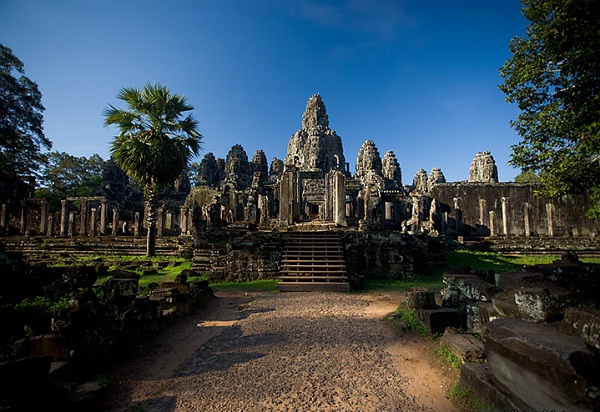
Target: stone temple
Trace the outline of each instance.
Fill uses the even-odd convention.
[[[274,158],[269,162],[263,150],[256,150],[251,157],[241,145],[234,145],[223,160],[208,152],[201,161],[195,187],[191,187],[186,176],[163,197],[158,213],[158,237],[177,237],[184,251],[194,257],[195,269],[215,280],[242,280],[279,277],[283,271],[307,273],[292,264],[295,258],[287,258],[285,249],[293,232],[324,232],[335,235],[344,252],[338,263],[330,265],[332,280],[343,275],[405,277],[422,267],[432,267],[450,242],[479,243],[503,252],[523,250],[597,252],[600,222],[587,219],[584,213],[590,206],[586,196],[568,196],[552,199],[537,196],[538,184],[500,182],[492,153],[485,151],[476,154],[470,166],[467,181],[447,182],[441,169],[419,170],[411,180],[404,182],[399,160],[392,150],[381,151],[373,140],[366,140],[356,155],[356,172],[352,175],[341,137],[332,129],[323,98],[316,93],[307,102],[300,129],[290,136],[285,159]],[[51,212],[46,201],[32,197],[31,185],[14,178],[0,182],[1,207],[0,233],[6,235],[46,236],[57,239],[81,238],[144,236],[146,210],[143,202],[125,204],[106,193],[93,197],[63,199],[61,211]],[[14,193],[24,194],[18,199],[10,199]]]
[[[374,141],[366,140],[356,156],[356,173],[352,176],[344,151],[341,137],[331,128],[325,105],[320,95],[315,94],[307,102],[300,129],[291,136],[284,161],[274,158],[269,169],[263,150],[257,150],[250,162],[242,146],[234,145],[223,162],[210,153],[202,160],[200,181],[207,184],[193,188],[185,206],[191,209],[195,204],[202,209],[202,227],[213,225],[230,225],[261,229],[354,228],[358,230],[395,230],[403,232],[459,236],[530,235],[595,235],[599,228],[583,216],[581,205],[573,198],[548,200],[533,196],[536,187],[532,184],[500,183],[494,159],[489,151],[477,153],[470,166],[468,182],[447,183],[440,168],[433,168],[429,174],[420,168],[410,184],[403,184],[400,165],[393,151],[386,151],[383,158]]]

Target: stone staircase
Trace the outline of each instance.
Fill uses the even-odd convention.
[[[339,233],[324,231],[298,231],[287,234],[281,261],[280,278],[278,286],[280,291],[350,291],[342,242]]]

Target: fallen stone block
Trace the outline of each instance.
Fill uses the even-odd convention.
[[[503,290],[508,289],[516,289],[522,287],[526,287],[531,286],[537,283],[544,282],[546,278],[543,273],[535,272],[505,272],[501,273],[497,273],[495,276],[495,283],[497,287]]]
[[[534,287],[515,290],[515,303],[517,306],[521,317],[529,318],[535,321],[544,321],[548,322],[558,320],[562,318],[566,309],[577,302],[577,297],[575,292],[553,285],[545,287]]]
[[[565,310],[564,318],[561,323],[559,328],[562,331],[581,338],[585,343],[598,349],[600,349],[600,310],[589,307],[571,307]]]
[[[483,363],[478,363],[468,362],[463,364],[460,371],[460,383],[471,390],[472,397],[475,398],[482,408],[481,410],[492,411],[523,411],[526,406],[518,402],[518,400],[511,398],[510,394],[506,394],[498,386],[494,385],[493,379],[487,364]]]
[[[600,406],[600,393],[599,389],[600,365],[595,353],[579,339],[561,332],[555,328],[549,326],[516,319],[504,318],[495,320],[489,324],[484,339],[484,346],[490,372],[494,380],[505,388],[522,403],[532,410],[551,410],[584,411],[598,410]]]
[[[454,290],[446,288],[442,288],[440,292],[442,302],[442,306],[452,308],[457,308],[466,305],[470,300],[458,290]]]
[[[465,323],[465,318],[464,314],[453,308],[439,308],[435,309],[417,309],[416,312],[417,319],[421,325],[431,333],[434,334],[441,334],[449,327],[463,328]]]
[[[406,293],[405,303],[408,308],[419,309],[434,309],[436,306],[435,299],[435,295],[433,291],[425,290],[417,290],[414,289]]]
[[[510,317],[530,320],[539,322],[542,321],[549,322],[562,319],[564,312],[567,308],[576,304],[579,300],[576,293],[551,283],[548,283],[533,287],[514,289],[508,289],[494,296],[492,300],[494,308],[499,314],[505,317]]]
[[[57,361],[68,360],[70,356],[69,351],[64,336],[57,334],[45,334],[23,339],[14,343],[14,350],[16,358],[50,356],[53,361]]]
[[[445,274],[443,280],[447,289],[460,291],[465,296],[469,299],[476,301],[491,301],[491,299],[498,291],[495,285],[489,283],[477,276],[473,275],[463,275]]]
[[[467,305],[466,314],[466,327],[468,332],[483,336],[487,327],[488,323],[501,316],[495,308],[492,302],[474,302]]]
[[[483,344],[480,340],[469,334],[463,333],[456,328],[448,327],[441,338],[441,341],[446,344],[448,348],[452,351],[452,353],[464,362],[477,362],[481,363],[485,362],[485,356]]]

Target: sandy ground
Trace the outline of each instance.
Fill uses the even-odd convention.
[[[412,332],[397,334],[382,319],[396,308],[403,297],[395,292],[341,293],[330,292],[266,293],[217,292],[215,296],[200,313],[180,320],[157,338],[143,354],[122,365],[112,376],[115,384],[106,395],[102,409],[110,411],[458,411],[447,397],[448,388],[457,378],[457,372],[441,365],[435,357],[431,340]]]

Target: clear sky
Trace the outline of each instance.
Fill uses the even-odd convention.
[[[418,169],[441,168],[448,182],[467,180],[471,161],[477,152],[489,149],[497,162],[500,181],[512,181],[519,172],[508,165],[512,145],[520,139],[508,123],[518,115],[518,108],[507,103],[499,89],[499,68],[509,56],[510,38],[524,35],[528,22],[522,15],[519,0],[307,0],[0,0],[0,41],[25,63],[25,74],[37,83],[43,96],[45,134],[53,143],[53,150],[86,157],[96,153],[108,160],[110,143],[117,129],[104,127],[102,112],[109,104],[126,107],[115,97],[121,87],[142,87],[147,83],[161,83],[188,99],[205,140],[198,161],[208,152],[224,159],[233,144],[242,144],[250,160],[256,150],[263,149],[269,162],[275,157],[284,159],[290,137],[299,129],[308,98],[319,92],[327,108],[331,128],[342,138],[345,156],[353,174],[358,151],[365,140],[374,140],[382,157],[387,150],[394,151],[402,169],[403,183],[410,184]]]

